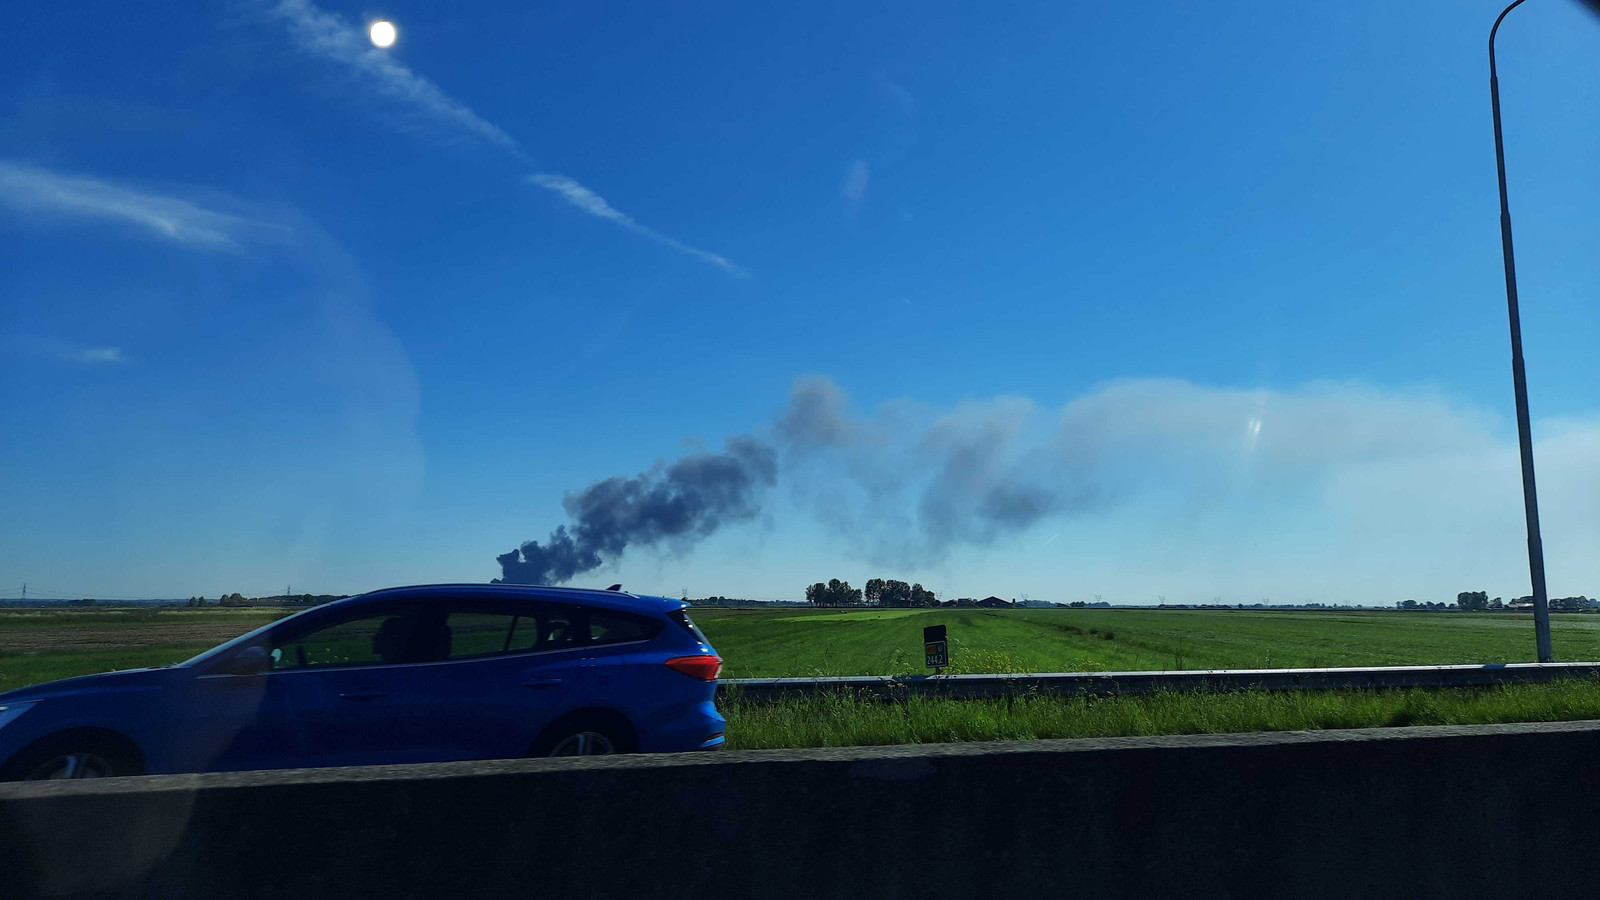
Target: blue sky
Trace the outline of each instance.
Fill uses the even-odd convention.
[[[576,583],[775,598],[827,577],[917,579],[943,594],[1071,599],[1376,602],[1526,592],[1484,46],[1497,5],[1456,2],[800,5],[240,2],[165,8],[33,4],[13,17],[0,67],[0,417],[12,427],[0,451],[0,589],[123,596],[329,591],[498,576],[495,557],[568,521],[562,497],[608,476],[631,476],[742,434],[777,443],[779,473],[751,510],[701,538],[634,547]],[[1600,392],[1599,232],[1600,24],[1562,0],[1525,5],[1501,31],[1502,89],[1551,584],[1558,595],[1600,592]],[[801,454],[773,432],[798,378],[836,390],[846,441]],[[1018,484],[1051,498],[1023,519],[984,518]],[[366,23],[383,16],[401,31],[387,52],[364,43]]]

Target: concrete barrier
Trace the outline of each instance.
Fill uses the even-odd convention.
[[[822,693],[846,693],[883,700],[897,700],[912,696],[977,699],[1034,694],[1064,696],[1139,694],[1162,691],[1227,692],[1245,690],[1294,691],[1469,687],[1548,682],[1572,678],[1600,679],[1600,663],[1586,662],[1363,667],[1050,673],[995,675],[948,675],[801,677],[722,679],[725,694],[745,702],[764,702]]]
[[[495,897],[849,898],[1246,897],[1301,898],[1591,896],[1600,882],[1591,829],[1600,817],[1600,722],[1136,739],[1084,740],[481,763],[117,779],[100,782],[0,786],[0,897],[292,898],[299,900]]]

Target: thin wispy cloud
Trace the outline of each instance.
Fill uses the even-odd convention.
[[[554,192],[570,205],[590,215],[604,219],[673,249],[693,256],[725,270],[736,277],[745,277],[749,274],[744,269],[722,256],[687,245],[638,222],[628,215],[613,207],[602,197],[569,177],[552,173],[540,173],[528,177],[531,183]]]
[[[852,214],[858,209],[866,194],[869,182],[869,165],[863,160],[854,158],[848,166],[845,178],[841,186],[841,194],[846,201]]]
[[[134,224],[162,238],[190,246],[211,249],[233,249],[238,246],[237,233],[250,224],[247,219],[209,209],[184,199],[158,194],[91,177],[63,174],[20,163],[0,161],[0,204],[25,214],[110,220]]]
[[[874,74],[873,82],[875,86],[880,93],[891,102],[902,115],[909,115],[916,110],[917,102],[914,96],[902,86],[890,80],[884,72],[880,71]]]
[[[399,61],[393,51],[374,48],[361,28],[307,0],[280,0],[271,7],[272,13],[287,23],[293,41],[305,52],[345,66],[380,93],[409,108],[415,114],[459,135],[471,137],[502,149],[523,163],[532,161],[514,137]],[[643,224],[613,207],[593,191],[567,176],[545,173],[530,176],[530,182],[559,194],[571,206],[720,268],[739,278],[747,275],[746,271],[723,256],[688,245]]]
[[[131,361],[121,347],[106,345],[90,345],[37,334],[17,333],[0,333],[0,356],[35,362],[55,362],[91,366],[107,366],[127,363]]]
[[[306,0],[280,0],[271,11],[287,23],[292,38],[302,51],[347,66],[381,94],[411,107],[413,111],[443,126],[454,129],[504,149],[520,158],[526,157],[516,140],[431,82],[397,60],[393,52],[374,47],[361,29]]]
[[[118,364],[128,361],[119,347],[86,347],[64,352],[59,356],[63,361],[92,365]]]

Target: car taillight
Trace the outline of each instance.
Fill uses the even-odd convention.
[[[677,656],[665,661],[666,666],[676,671],[703,681],[713,681],[718,678],[722,664],[720,657],[714,655]]]

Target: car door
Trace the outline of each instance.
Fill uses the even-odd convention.
[[[229,771],[291,767],[305,765],[305,736],[294,683],[268,672],[238,673],[230,671],[225,659],[197,675],[181,689],[181,699],[169,706],[171,721],[170,745],[173,771]]]
[[[428,761],[431,738],[418,682],[427,680],[417,664],[436,654],[438,637],[434,620],[418,603],[392,602],[379,605],[364,605],[341,615],[326,617],[274,638],[272,679],[282,680],[293,699],[304,737],[306,766],[333,766]]]
[[[427,711],[420,716],[435,739],[431,758],[441,760],[521,757],[548,724],[565,711],[595,702],[595,658],[587,648],[582,609],[562,604],[466,598],[444,603],[440,659],[416,667],[427,676],[416,683]]]
[[[662,623],[647,617],[609,609],[589,608],[586,618],[586,639],[596,675],[595,685],[599,704],[622,711],[637,719],[647,715],[659,701],[656,697],[659,676],[663,669],[660,656],[648,649],[650,641],[661,631]]]

